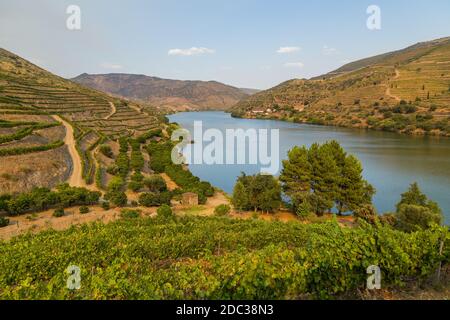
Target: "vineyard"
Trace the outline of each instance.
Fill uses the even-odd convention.
[[[54,75],[0,48],[0,155],[3,164],[0,170],[0,188],[8,192],[29,189],[37,184],[30,181],[40,181],[40,186],[52,187],[66,180],[70,172],[71,162],[69,155],[64,145],[64,128],[51,117],[56,114],[72,126],[76,142],[76,149],[80,156],[82,164],[82,176],[87,185],[91,184],[101,175],[106,164],[99,161],[96,155],[98,145],[106,142],[113,143],[120,137],[136,137],[144,135],[150,131],[160,129],[162,121],[157,113],[145,112],[139,107],[120,99],[112,97],[100,92],[86,88]],[[58,167],[57,176],[50,175],[51,167]],[[39,156],[41,168],[31,165],[35,160]],[[13,166],[18,163],[24,163],[23,169],[15,170]],[[31,182],[28,184],[24,183],[25,179]],[[32,171],[33,177],[29,177]],[[135,152],[133,158],[137,157]]]
[[[165,218],[126,218],[106,225],[100,224],[84,225],[60,232],[48,231],[35,235],[25,235],[0,245],[0,298],[5,299],[290,299],[313,298],[334,299],[345,293],[349,293],[365,288],[368,266],[377,265],[381,268],[383,288],[398,287],[413,279],[419,282],[433,276],[440,263],[449,263],[449,234],[447,229],[436,227],[432,229],[409,234],[394,230],[386,226],[372,226],[364,224],[356,228],[339,227],[336,222],[306,225],[296,222],[285,223],[223,218],[184,217],[171,219]],[[80,268],[81,289],[72,291],[67,288],[68,275],[65,270],[72,264]],[[440,244],[445,241],[444,250],[440,253]]]

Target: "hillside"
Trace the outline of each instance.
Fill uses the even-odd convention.
[[[260,92],[241,101],[232,108],[233,116],[255,118],[274,118],[297,122],[375,129],[413,134],[450,135],[449,119],[450,115],[450,37],[427,42],[419,43],[405,49],[365,59],[348,64],[328,74],[308,80],[290,80],[268,90]]]
[[[121,136],[136,136],[160,127],[159,116],[141,112],[140,107],[121,99],[115,98],[64,79],[50,73],[6,50],[0,48],[0,191],[11,192],[29,190],[35,186],[45,186],[52,187],[61,182],[71,180],[76,181],[81,179],[72,179],[80,164],[74,162],[74,150],[78,151],[82,164],[82,176],[87,184],[91,184],[99,163],[95,157],[97,145],[101,142],[112,142]]]
[[[190,81],[172,80],[164,79],[142,75],[124,74],[103,74],[95,75],[83,74],[71,80],[91,88],[130,99],[142,101],[158,107],[165,107],[174,110],[194,110],[217,109],[228,109],[242,99],[249,95],[243,90],[214,81]]]

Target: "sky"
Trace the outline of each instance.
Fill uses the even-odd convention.
[[[131,73],[185,80],[215,80],[238,87],[266,89],[293,78],[308,78],[329,72],[351,61],[403,48],[418,42],[450,36],[450,0],[317,0],[313,1],[293,0],[126,0],[0,0],[0,46],[62,77],[71,78],[83,73]],[[73,17],[65,11],[73,4],[80,8],[80,30],[67,29],[67,20]],[[371,30],[367,26],[367,21],[373,14],[366,11],[370,5],[376,5],[380,10],[380,29]]]

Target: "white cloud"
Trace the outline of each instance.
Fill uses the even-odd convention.
[[[185,49],[171,49],[168,51],[168,55],[171,56],[192,56],[197,55],[212,54],[216,52],[214,51],[216,50],[203,47],[197,48],[199,47],[191,47],[193,48]]]
[[[101,65],[102,68],[107,69],[111,69],[116,70],[123,69],[123,66],[118,64],[109,63],[107,62],[103,62]]]
[[[288,62],[290,63],[285,63],[284,65],[285,67],[294,68],[303,68],[304,66],[305,65],[301,62]]]
[[[324,55],[334,55],[339,53],[339,52],[336,48],[330,47],[326,45],[324,45],[322,51]]]
[[[280,47],[277,51],[277,53],[286,54],[297,52],[301,50],[301,48],[299,47],[292,46],[289,46],[285,47]]]
[[[263,65],[265,66],[261,66],[260,69],[264,71],[268,71],[272,69],[273,68],[269,65]]]

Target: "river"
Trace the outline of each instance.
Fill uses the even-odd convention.
[[[418,182],[422,190],[430,198],[438,203],[444,212],[446,224],[450,224],[450,139],[446,138],[424,137],[414,137],[392,133],[303,124],[295,124],[283,121],[271,120],[237,119],[231,117],[228,113],[212,111],[213,112],[184,112],[168,116],[171,122],[176,122],[193,133],[194,121],[202,121],[203,129],[215,128],[223,132],[227,129],[279,129],[280,143],[280,160],[286,159],[288,150],[297,145],[304,145],[309,146],[316,141],[320,143],[330,140],[336,140],[344,147],[346,151],[358,157],[364,166],[364,177],[375,187],[377,191],[373,201],[379,213],[389,212],[395,210],[395,204],[400,200],[400,194],[406,191],[412,182]],[[223,165],[191,164],[190,169],[193,174],[207,181],[231,194],[237,177],[242,172],[253,174],[260,171],[261,165]],[[205,142],[204,146],[210,144]]]

